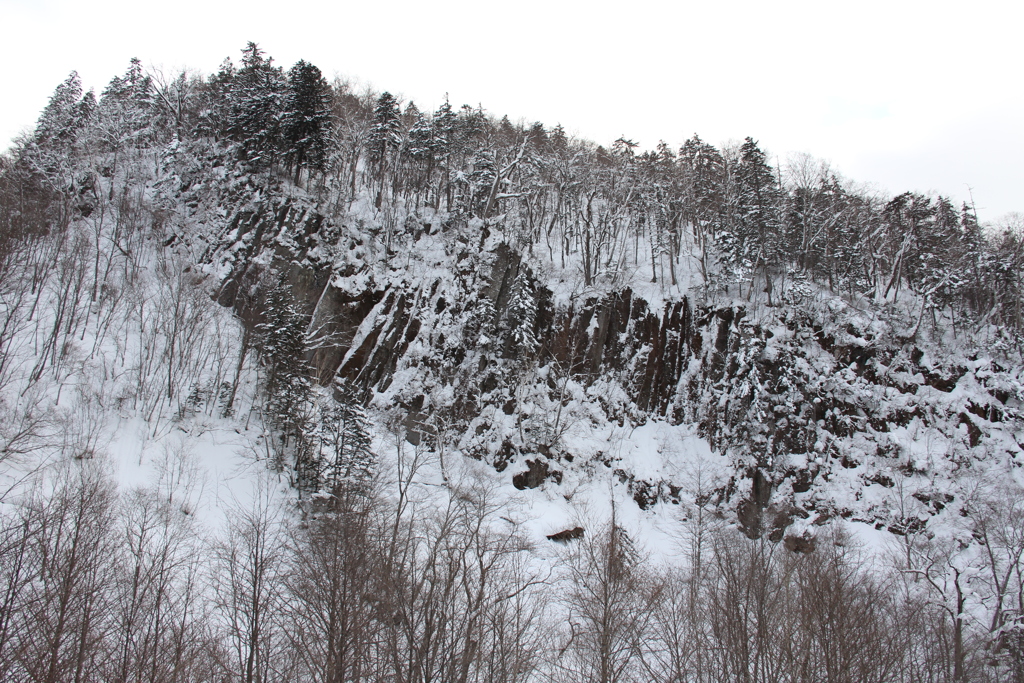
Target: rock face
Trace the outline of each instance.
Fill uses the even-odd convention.
[[[513,484],[517,489],[536,488],[540,486],[546,481],[550,480],[560,484],[562,477],[562,473],[551,468],[548,461],[541,459],[525,461],[528,468],[525,472],[517,473],[513,478]]]
[[[575,540],[583,537],[585,533],[584,527],[574,527],[574,528],[561,531],[547,536],[548,539],[558,543],[565,544],[572,540]]]
[[[896,481],[920,475],[932,482],[923,507],[932,514],[952,503],[942,484],[944,474],[997,454],[1020,466],[1021,378],[980,353],[943,362],[937,348],[898,333],[899,321],[881,321],[847,307],[795,302],[750,313],[745,307],[697,305],[685,296],[653,306],[629,287],[608,287],[591,295],[555,295],[560,286],[505,242],[479,249],[482,238],[470,231],[411,225],[405,228],[413,253],[373,255],[373,237],[356,228],[337,228],[311,210],[288,203],[235,215],[207,258],[224,274],[218,298],[225,305],[243,306],[247,290],[260,272],[277,271],[309,320],[310,357],[325,383],[338,375],[354,386],[366,402],[401,413],[400,425],[410,443],[441,441],[500,470],[520,462],[512,482],[521,489],[560,483],[563,469],[576,467],[581,455],[564,435],[567,421],[638,425],[653,420],[696,425],[698,434],[733,463],[733,477],[715,493],[749,535],[781,540],[794,521],[820,522],[837,515],[895,528],[908,523],[886,501]],[[679,482],[644,479],[625,469],[616,471],[641,508],[678,501]],[[528,281],[536,315],[517,321],[510,306],[516,279]],[[525,351],[513,331],[526,324],[537,345]],[[611,468],[615,459],[600,453],[593,456]],[[932,441],[928,454],[918,446],[923,436]],[[789,541],[805,551],[806,542]]]

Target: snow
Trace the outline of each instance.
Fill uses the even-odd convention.
[[[274,192],[261,191],[259,179],[198,162],[179,143],[166,148],[161,169],[132,168],[146,180],[144,202],[170,212],[176,243],[154,230],[139,246],[138,277],[109,282],[113,297],[78,304],[81,319],[60,349],[64,364],[31,378],[64,293],[46,290],[45,306],[14,335],[0,399],[10,415],[25,416],[40,406],[48,410],[62,437],[29,459],[3,462],[4,504],[14,504],[27,474],[62,459],[86,458],[108,469],[121,492],[145,487],[169,498],[214,536],[223,533],[228,514],[269,495],[284,510],[295,510],[288,473],[272,471],[272,429],[262,421],[258,363],[251,352],[241,373],[233,415],[220,409],[241,348],[242,328],[230,311],[208,300],[219,285],[245,267],[285,264],[305,274],[325,275],[312,296],[384,294],[351,332],[340,365],[346,366],[372,334],[398,338],[393,368],[372,388],[368,414],[385,495],[407,494],[415,510],[429,514],[472,486],[486,489],[495,528],[511,525],[531,540],[533,567],[549,572],[561,562],[564,549],[547,536],[580,526],[592,534],[613,522],[627,531],[654,566],[682,564],[680,545],[699,505],[724,524],[740,527],[737,508],[754,497],[752,470],[774,478],[764,513],[790,515],[785,534],[817,536],[825,524],[842,526],[880,568],[907,538],[899,528],[918,521],[930,537],[964,539],[962,520],[978,490],[999,480],[1022,483],[1024,372],[1018,359],[987,345],[995,331],[979,328],[977,338],[952,338],[947,326],[918,330],[923,305],[910,291],[891,302],[844,298],[806,280],[793,285],[786,305],[769,307],[750,282],[743,298],[734,290],[712,291],[704,301],[710,321],[695,328],[705,351],[685,356],[675,403],[666,416],[636,407],[628,382],[654,351],[650,343],[623,361],[624,369],[572,373],[557,361],[498,349],[508,332],[503,312],[485,308],[501,248],[516,251],[550,299],[553,314],[566,316],[627,288],[659,321],[679,301],[695,302],[704,284],[694,259],[680,258],[676,285],[650,270],[650,236],[638,236],[616,266],[598,263],[591,284],[585,284],[580,249],[556,257],[539,243],[519,250],[510,215],[463,220],[401,199],[377,209],[367,188],[336,205],[321,235],[303,236],[297,228],[322,205],[312,193],[285,182]],[[166,346],[177,310],[194,312],[195,328],[183,355]],[[739,311],[731,322],[721,377],[711,378],[718,321],[714,313]],[[557,473],[533,488],[516,489],[515,480],[541,460]],[[808,442],[776,447],[792,424],[800,424]],[[956,384],[947,392],[929,382],[958,368]],[[456,405],[469,397],[479,409],[461,422]],[[129,181],[124,175],[99,181],[101,194]],[[838,349],[860,349],[865,360],[847,364]],[[596,314],[582,332],[592,340],[601,326]],[[500,378],[495,389],[481,388],[488,372]],[[439,436],[411,444],[413,431]],[[267,217],[288,204],[287,221]],[[422,416],[406,414],[419,398]],[[111,224],[98,224],[112,242]],[[84,221],[74,227],[91,240]],[[420,326],[409,342],[411,320]]]

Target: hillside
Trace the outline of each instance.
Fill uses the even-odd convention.
[[[0,675],[3,680],[661,680],[1023,680],[1024,577],[1023,236],[1011,226],[980,226],[971,207],[913,193],[885,198],[866,193],[809,157],[774,168],[753,139],[720,150],[698,138],[642,153],[624,136],[607,149],[539,123],[523,126],[467,106],[426,113],[385,93],[358,94],[303,61],[285,72],[253,45],[211,77],[153,78],[135,61],[96,98],[71,75],[0,168],[0,441],[4,477]]]

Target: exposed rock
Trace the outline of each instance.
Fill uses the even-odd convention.
[[[784,539],[784,547],[788,550],[797,553],[808,554],[815,551],[816,545],[816,539],[813,535],[807,534],[799,535],[787,535]]]
[[[564,544],[569,541],[582,538],[585,532],[584,528],[578,526],[571,529],[567,529],[547,536],[548,539],[556,542]]]
[[[557,484],[562,482],[562,472],[550,468],[547,460],[537,459],[535,460],[527,460],[526,463],[528,470],[517,474],[513,476],[513,485],[519,490],[536,488],[549,479]]]
[[[523,453],[541,454],[512,478],[517,489],[531,489],[563,478],[550,462],[573,463],[574,454],[552,434],[542,434],[525,423],[530,404],[519,395],[526,361],[513,342],[507,319],[514,281],[525,273],[535,294],[536,314],[531,331],[538,345],[528,360],[550,405],[567,404],[566,383],[571,379],[579,396],[599,383],[616,391],[586,394],[609,423],[638,425],[653,419],[694,425],[713,450],[728,456],[735,467],[735,479],[715,495],[730,506],[746,535],[780,540],[796,515],[853,515],[902,528],[881,510],[852,510],[846,501],[833,507],[812,495],[845,470],[851,480],[893,489],[895,475],[877,459],[893,459],[892,468],[903,477],[927,474],[903,455],[894,436],[904,429],[941,428],[968,449],[983,449],[995,425],[1020,419],[1020,401],[1000,383],[987,379],[1002,367],[934,364],[917,341],[796,308],[777,311],[777,325],[751,321],[742,307],[697,306],[686,296],[654,307],[628,287],[558,303],[549,283],[535,279],[528,259],[504,242],[489,252],[475,250],[477,236],[457,234],[446,242],[449,276],[432,275],[421,281],[361,260],[363,237],[352,236],[347,259],[327,264],[316,247],[325,240],[337,240],[338,227],[307,208],[286,200],[238,211],[224,227],[220,245],[212,245],[209,260],[226,266],[217,298],[224,305],[244,306],[244,295],[268,264],[284,277],[299,308],[309,316],[312,361],[325,385],[337,376],[356,389],[362,401],[385,400],[406,414],[397,420],[410,444],[468,434],[463,452],[503,470]],[[640,509],[679,500],[679,482],[641,479],[626,471],[619,477]],[[418,235],[434,235],[454,228],[419,230]],[[942,508],[936,497],[926,505],[935,514]],[[968,399],[954,388],[976,388]],[[444,425],[447,437],[430,425]]]

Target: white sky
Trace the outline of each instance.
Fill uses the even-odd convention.
[[[844,175],[894,193],[906,190],[936,191],[965,201],[970,185],[982,220],[993,220],[1010,211],[1024,211],[1024,40],[1024,5],[1007,0],[962,2],[880,0],[749,2],[703,0],[678,3],[527,0],[501,4],[484,0],[334,0],[324,3],[178,0],[160,5],[132,0],[0,0],[0,94],[0,147],[34,122],[58,83],[74,68],[98,94],[113,75],[123,73],[131,57],[171,70],[184,65],[212,73],[226,56],[237,60],[246,41],[253,40],[285,67],[304,57],[330,77],[338,74],[414,100],[423,109],[433,109],[448,91],[453,105],[481,103],[490,114],[565,126],[568,131],[606,145],[623,133],[648,149],[663,139],[675,148],[695,132],[714,145],[751,135],[772,155],[805,152],[827,159]]]

